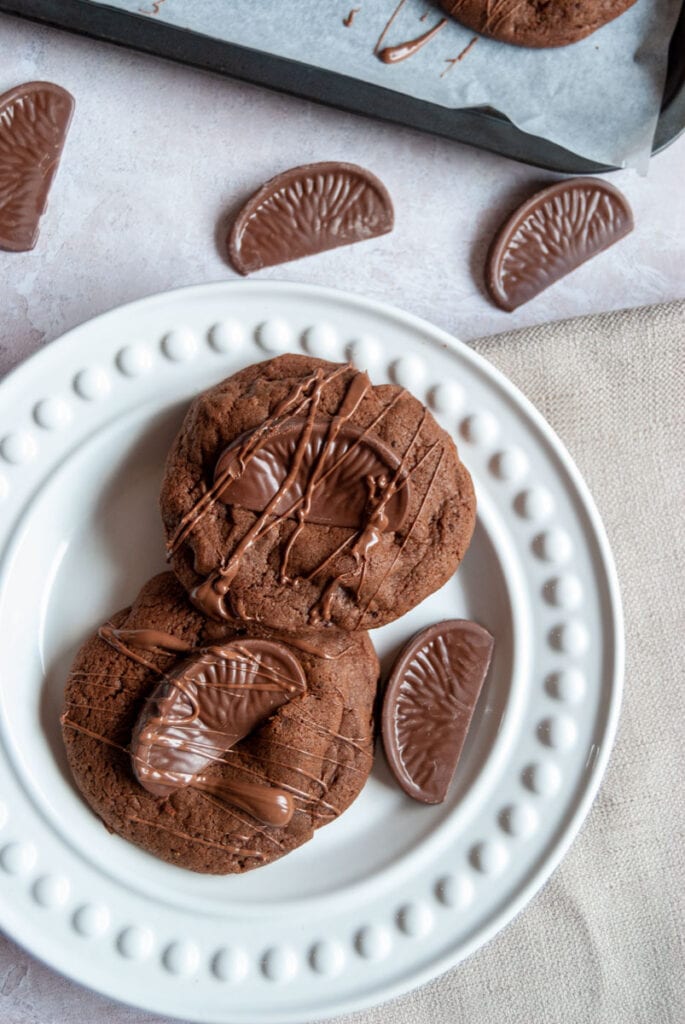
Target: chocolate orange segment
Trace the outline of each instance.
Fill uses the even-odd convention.
[[[73,96],[58,86],[47,82],[31,82],[14,88],[0,96],[0,248],[18,252],[31,250],[36,245],[40,219],[46,207],[48,193],[59,162],[74,108]]]
[[[241,451],[251,435],[240,436],[221,454],[215,470],[215,481],[225,476],[229,481],[219,494],[221,502],[260,512],[270,505],[273,516],[296,517],[298,508],[306,501],[306,522],[360,529],[374,491],[390,478],[400,466],[400,460],[394,451],[375,438],[365,437],[360,429],[350,424],[341,427],[334,439],[330,441],[331,421],[319,420],[314,422],[306,444],[299,453],[299,465],[296,473],[291,473],[307,422],[301,418],[292,418],[264,438],[246,460]],[[398,530],[405,520],[411,491],[408,482],[390,498],[386,511],[389,530]],[[283,487],[289,474],[292,478],[289,486]],[[310,493],[310,482],[314,473],[315,481]]]
[[[145,789],[157,796],[166,796],[177,788],[192,784],[197,775],[219,760],[225,752],[260,725],[280,706],[306,690],[306,679],[298,658],[284,645],[268,640],[245,639],[234,641],[221,647],[209,648],[182,662],[159,682],[145,703],[134,728],[131,744],[132,766],[137,779]]]
[[[465,620],[450,620],[433,625],[415,635],[403,650],[394,665],[388,683],[382,708],[382,738],[387,759],[399,784],[408,795],[422,803],[435,804],[444,800],[455,771],[490,662],[494,645],[493,637],[477,623]]]
[[[536,194],[513,213],[498,232],[489,251],[486,267],[486,283],[489,294],[497,305],[506,311],[511,311],[530,300],[557,281],[628,234],[634,227],[632,212],[625,197],[614,187],[606,182],[590,178],[580,178],[570,181],[560,182]]]
[[[394,221],[392,202],[386,188],[379,179],[362,167],[349,163],[323,162],[296,167],[271,179],[254,194],[240,211],[232,227],[228,241],[229,261],[239,273],[246,275],[257,270],[385,234],[392,230]]]

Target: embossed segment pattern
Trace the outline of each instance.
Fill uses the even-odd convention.
[[[2,217],[0,232],[0,248],[16,251],[32,250],[37,241],[39,219],[45,207],[48,193],[59,159],[73,110],[73,98],[64,90],[48,83],[28,83],[0,96],[0,213]]]

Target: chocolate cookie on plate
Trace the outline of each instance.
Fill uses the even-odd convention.
[[[334,628],[281,634],[256,626],[209,623],[191,604],[172,572],[150,579],[131,608],[117,613],[78,653],[67,682],[62,727],[70,768],[80,791],[107,828],[169,863],[203,873],[238,873],[267,864],[308,841],[316,829],[334,820],[357,797],[367,778],[373,761],[373,709],[379,673],[378,659],[366,632],[348,634]]]
[[[334,625],[349,631],[379,626],[396,619],[442,585],[456,570],[469,544],[475,521],[475,499],[471,479],[452,440],[419,401],[398,385],[372,386],[367,375],[351,367],[299,355],[286,355],[247,368],[199,396],[191,406],[168,456],[160,503],[172,566],[199,610],[219,621],[246,620],[281,629]]]
[[[628,10],[637,0],[548,0],[544,2],[537,0],[441,0],[443,8],[460,23],[482,34],[507,43],[525,47],[543,48],[564,46],[581,40]]]

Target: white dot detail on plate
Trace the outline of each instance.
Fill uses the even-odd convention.
[[[346,347],[346,357],[357,369],[362,370],[374,371],[377,367],[382,357],[382,348],[380,342],[375,338],[369,335],[364,335],[348,343]]]
[[[143,375],[149,371],[153,364],[153,355],[151,351],[147,346],[141,345],[129,345],[121,349],[117,355],[116,359],[116,363],[120,371],[125,375],[132,378]]]
[[[545,718],[538,724],[537,733],[541,742],[548,747],[564,751],[570,749],[576,743],[577,731],[574,721],[566,715],[556,715]]]
[[[3,501],[7,496],[9,492],[9,485],[6,478],[2,475],[0,475],[0,501]]]
[[[427,396],[430,407],[436,412],[444,416],[452,414],[456,415],[464,404],[464,389],[455,381],[450,379],[439,383],[430,388]]]
[[[414,392],[418,391],[420,388],[425,376],[425,365],[422,359],[414,353],[409,353],[394,361],[391,366],[391,376],[394,382],[398,385]]]
[[[429,908],[424,903],[416,902],[401,907],[397,915],[397,920],[400,930],[408,936],[416,938],[425,937],[433,928],[433,916]]]
[[[109,377],[106,372],[102,367],[93,367],[80,371],[74,379],[73,388],[79,396],[85,400],[90,401],[96,401],[102,399],[108,395],[111,389],[111,383]]]
[[[492,442],[498,434],[498,425],[496,420],[492,414],[487,412],[476,414],[466,417],[461,424],[461,433],[464,438],[471,443],[477,445],[486,445]]]
[[[490,461],[490,467],[491,471],[497,478],[507,482],[517,482],[524,476],[528,468],[528,460],[522,451],[516,448],[506,449],[495,454]]]
[[[136,960],[142,960],[148,957],[151,953],[154,941],[154,936],[150,928],[137,926],[131,926],[123,930],[118,936],[116,944],[119,953],[127,959]]]
[[[70,884],[68,879],[62,876],[44,875],[37,879],[32,888],[33,899],[39,905],[45,908],[53,908],[65,905],[69,897],[70,889]]]
[[[547,580],[543,588],[543,593],[546,600],[551,605],[567,610],[574,610],[581,604],[583,593],[582,585],[576,576],[568,574]]]
[[[496,840],[489,840],[478,843],[471,849],[469,860],[481,873],[489,875],[498,875],[505,867],[509,859],[506,847],[500,842]]]
[[[572,544],[568,534],[558,528],[553,528],[536,536],[533,541],[532,548],[538,558],[551,563],[562,563],[567,561],[572,551]]]
[[[514,501],[514,507],[517,513],[523,518],[533,522],[541,522],[549,518],[554,509],[554,500],[550,492],[541,487],[535,487],[523,491],[517,495]]]
[[[232,319],[214,323],[208,333],[209,344],[217,353],[229,353],[238,351],[243,345],[245,341],[245,331],[243,326],[239,321]]]
[[[557,651],[578,657],[585,653],[589,644],[589,634],[583,623],[576,620],[571,621],[557,625],[550,630],[549,637],[550,645]]]
[[[270,980],[276,982],[285,982],[290,980],[296,975],[298,968],[298,960],[294,950],[287,946],[278,946],[267,949],[261,960],[262,973]]]
[[[70,422],[72,418],[72,411],[70,406],[64,399],[55,397],[42,400],[35,405],[33,412],[33,416],[36,423],[45,430],[53,430],[62,428]]]
[[[6,845],[0,850],[0,867],[7,873],[13,875],[24,875],[31,871],[37,859],[37,852],[35,846],[31,843],[12,842]]]
[[[24,431],[20,431],[6,436],[0,442],[0,456],[7,462],[14,465],[21,465],[32,461],[37,453],[37,444],[31,433]]]
[[[554,795],[560,787],[561,777],[558,767],[550,762],[537,762],[526,767],[522,774],[522,781],[527,788],[538,795],[548,797]]]
[[[165,356],[172,361],[177,362],[185,362],[193,359],[197,352],[198,348],[198,343],[195,334],[188,328],[178,328],[166,334],[162,340],[162,350]]]
[[[283,353],[291,347],[293,339],[293,333],[288,323],[281,319],[275,318],[261,323],[256,330],[256,340],[260,347],[268,353]]]
[[[464,909],[472,903],[475,893],[472,881],[464,875],[446,875],[439,879],[435,887],[435,893],[437,898],[444,906],[459,909]]]
[[[110,922],[110,915],[107,907],[97,904],[86,904],[79,907],[74,913],[72,919],[73,928],[80,936],[88,938],[101,936],[108,930]]]
[[[215,977],[221,981],[236,984],[242,981],[248,973],[248,960],[246,955],[242,950],[232,947],[224,947],[216,952],[211,963],[211,970]]]
[[[545,684],[547,692],[553,697],[563,703],[574,705],[580,703],[585,695],[586,689],[585,677],[579,669],[569,668],[549,675]]]
[[[324,976],[333,977],[341,973],[345,960],[344,951],[338,942],[330,941],[319,941],[311,949],[309,955],[309,961],[313,970],[317,973]]]
[[[167,946],[162,955],[162,962],[167,971],[177,976],[188,976],[196,972],[200,958],[198,949],[194,944],[186,941],[177,941]]]
[[[360,956],[369,960],[381,960],[389,954],[392,944],[391,936],[387,929],[379,926],[368,925],[360,929],[355,936],[355,947]]]
[[[315,357],[326,359],[334,358],[338,350],[338,337],[336,331],[330,324],[320,323],[307,328],[302,337],[302,343],[306,352]]]
[[[528,838],[536,829],[539,822],[538,815],[530,805],[525,803],[517,803],[504,808],[497,817],[501,828],[510,835],[517,838]]]

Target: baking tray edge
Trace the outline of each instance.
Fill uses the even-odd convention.
[[[0,0],[1,11],[238,79],[334,107],[445,137],[541,168],[567,174],[603,173],[617,168],[589,160],[553,143],[522,131],[500,113],[480,108],[445,108],[346,76],[233,44],[143,16],[83,0]],[[670,47],[668,77],[653,146],[653,155],[668,146],[685,130],[685,9],[683,5]]]

